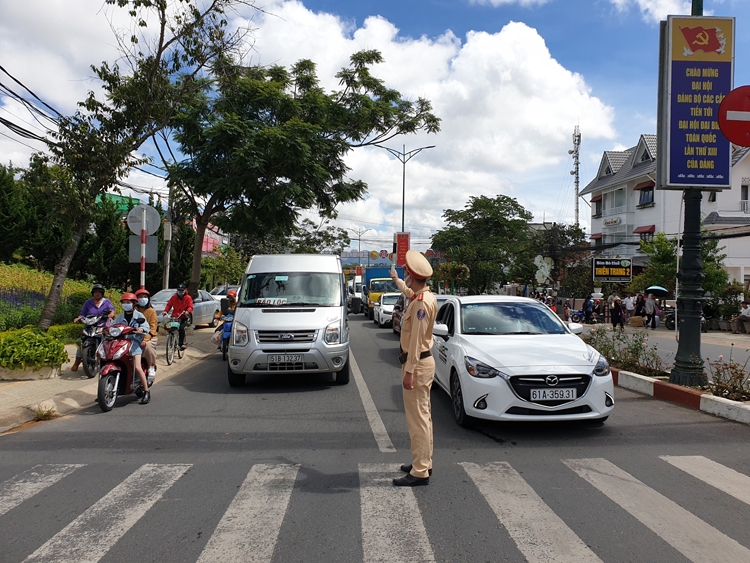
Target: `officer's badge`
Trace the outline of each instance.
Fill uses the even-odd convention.
[[[417,313],[417,317],[419,320],[423,320],[424,319],[426,315],[426,311],[424,309],[420,309]]]

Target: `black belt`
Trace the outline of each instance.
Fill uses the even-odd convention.
[[[420,359],[424,359],[431,356],[431,350],[427,350],[429,351],[421,352],[419,358]],[[407,353],[401,350],[401,354],[405,357]]]

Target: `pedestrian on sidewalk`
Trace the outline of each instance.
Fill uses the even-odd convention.
[[[584,313],[584,320],[585,324],[591,324],[591,319],[594,308],[594,303],[590,294],[584,303],[583,307]]]
[[[623,322],[624,311],[620,297],[616,297],[610,310],[611,318],[613,329],[617,328],[619,323],[621,329],[624,330],[624,320]]]
[[[627,297],[623,300],[623,304],[625,312],[625,316],[624,321],[629,323],[629,319],[634,315],[635,307],[635,303],[633,298],[632,293],[627,293]]]
[[[750,308],[748,308],[748,301],[742,301],[741,305],[742,309],[740,313],[731,319],[731,324],[732,330],[734,334],[739,334],[743,331],[740,323],[745,322],[750,322]]]
[[[115,309],[110,300],[104,297],[105,289],[103,285],[99,284],[94,284],[91,291],[92,298],[87,300],[83,305],[80,314],[72,321],[75,323],[81,322],[84,317],[95,315],[102,316],[110,319],[114,317],[115,313]],[[71,371],[76,372],[83,360],[81,347],[77,346],[76,355],[74,363],[71,367]]]
[[[395,270],[391,270],[391,277],[409,302],[401,321],[400,350],[399,360],[402,365],[402,388],[407,425],[411,443],[412,463],[402,465],[400,469],[408,475],[392,480],[395,486],[415,486],[428,485],[432,471],[433,433],[431,414],[430,391],[434,376],[435,362],[431,354],[432,342],[432,331],[437,312],[437,304],[436,299],[427,286],[427,280],[433,272],[428,260],[416,250],[408,250],[406,256],[405,279],[400,281]]]
[[[654,331],[656,327],[656,313],[657,305],[653,294],[649,294],[646,300],[645,305],[645,310],[647,318],[647,325]]]
[[[638,294],[636,298],[635,307],[635,316],[646,317],[645,308],[645,300],[643,294]]]

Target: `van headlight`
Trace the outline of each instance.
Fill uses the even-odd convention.
[[[244,346],[248,344],[249,340],[249,332],[247,327],[241,323],[234,321],[233,326],[233,344],[236,346]]]
[[[326,326],[325,337],[325,344],[337,344],[341,342],[341,321],[336,321]]]
[[[606,359],[603,355],[600,355],[598,360],[593,370],[593,375],[603,377],[609,375],[610,371],[610,367]]]

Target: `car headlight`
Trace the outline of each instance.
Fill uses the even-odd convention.
[[[474,358],[467,356],[464,359],[466,370],[472,377],[481,378],[489,378],[500,377],[507,380],[509,377],[498,370],[486,364],[485,364]]]
[[[249,340],[249,332],[247,327],[241,323],[234,321],[233,326],[233,344],[236,346],[244,346],[248,344]]]
[[[596,376],[600,376],[602,377],[606,376],[610,374],[610,367],[605,357],[600,355],[598,360],[594,368],[592,373]]]
[[[326,326],[325,337],[325,344],[336,344],[341,342],[341,326],[340,321],[336,321]]]

